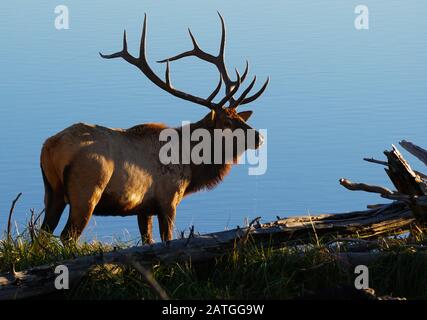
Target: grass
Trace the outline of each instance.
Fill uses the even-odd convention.
[[[154,277],[172,299],[292,299],[327,288],[346,285],[353,286],[355,277],[354,270],[343,266],[331,254],[331,247],[321,239],[315,238],[310,245],[275,248],[256,246],[250,243],[243,249],[236,249],[226,256],[201,264],[184,263],[180,264],[153,266],[152,271]],[[370,268],[370,286],[380,295],[402,296],[411,299],[427,299],[427,255],[420,249],[427,240],[424,233],[420,230],[408,237],[392,239],[388,237],[377,242],[377,250],[390,253]],[[76,243],[65,246],[55,237],[40,233],[35,236],[34,231],[30,228],[15,238],[9,236],[0,241],[0,272],[19,271],[30,267],[84,255],[95,254],[112,250],[113,246],[94,241],[89,243]],[[158,299],[139,272],[128,266],[107,265],[95,267],[77,286],[65,292],[61,297],[67,299]],[[344,251],[349,249],[342,245],[339,250]],[[114,246],[125,247],[120,242]]]

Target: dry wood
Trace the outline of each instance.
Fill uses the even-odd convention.
[[[427,186],[423,180],[414,172],[408,163],[403,157],[397,148],[393,145],[391,151],[383,151],[388,160],[388,167],[386,171],[394,185],[399,193],[415,196],[425,195],[427,190]]]
[[[350,180],[343,178],[342,177],[339,181],[341,185],[350,190],[355,191],[364,191],[374,193],[378,193],[382,195],[390,195],[394,193],[390,190],[384,187],[380,186],[370,185],[362,183],[355,183],[350,181]]]
[[[415,218],[423,224],[427,222],[427,203],[426,199],[427,193],[427,184],[426,175],[422,173],[413,170],[409,164],[404,158],[397,148],[393,145],[391,151],[383,151],[387,158],[387,162],[370,158],[363,158],[366,161],[387,166],[385,170],[397,191],[393,191],[381,186],[374,186],[361,183],[354,183],[346,179],[341,179],[340,183],[348,189],[379,193],[382,197],[406,203],[411,210]],[[410,142],[403,140],[399,144],[422,161],[427,161],[427,151]]]
[[[388,162],[386,161],[379,160],[372,158],[363,158],[363,160],[372,163],[374,163],[386,166],[388,166]],[[414,170],[415,173],[419,176],[425,180],[427,180],[427,175],[421,172]]]
[[[386,171],[391,180],[397,189],[399,193],[411,196],[411,198],[427,195],[427,184],[421,177],[416,174],[394,145],[392,151],[385,151],[384,153],[387,157],[389,165]],[[425,206],[421,206],[415,201],[410,201],[409,206],[417,220],[423,223],[427,222],[427,211]]]
[[[411,142],[404,140],[403,140],[398,143],[403,147],[403,148],[416,157],[421,161],[427,166],[427,150],[424,149],[416,145]]]
[[[386,161],[379,160],[372,158],[363,158],[363,160],[369,162],[379,164],[386,166],[388,165],[388,162]]]

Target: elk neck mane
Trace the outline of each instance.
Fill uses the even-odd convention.
[[[187,194],[196,192],[200,190],[206,189],[210,190],[217,186],[225,177],[231,170],[232,164],[227,163],[219,164],[215,164],[212,159],[211,164],[196,164],[192,163],[190,164],[191,174],[191,179],[188,187],[185,192]],[[205,129],[212,130],[211,137],[213,137],[213,128],[206,128],[206,126],[203,119],[199,121],[190,124],[190,133],[197,129],[201,128]],[[177,128],[178,132],[182,132],[182,128]],[[213,158],[213,152],[211,152],[212,156]],[[182,139],[181,133],[180,135],[181,139]]]
[[[168,127],[165,124],[161,123],[148,123],[144,124],[136,125],[126,130],[127,132],[135,134],[141,136],[152,134],[159,134],[161,130],[162,130]]]
[[[186,190],[185,194],[193,193],[205,189],[213,189],[218,184],[223,181],[224,177],[230,172],[232,165],[230,164],[214,164],[212,160],[212,164],[201,164],[197,165],[192,163],[190,164],[191,176],[191,180]],[[161,130],[169,127],[161,123],[146,123],[148,124],[136,125],[126,130],[127,132],[141,136],[153,134],[156,135],[160,134]],[[203,119],[190,125],[190,132],[199,128],[207,128],[204,126]],[[179,134],[181,140],[182,138],[182,127],[178,128],[175,128]]]
[[[186,194],[192,193],[200,190],[207,189],[212,189],[223,180],[226,175],[230,172],[232,164],[201,164],[199,165],[191,164],[191,180],[189,185],[186,190]]]

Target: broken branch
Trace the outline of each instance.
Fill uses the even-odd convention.
[[[374,193],[378,193],[382,195],[391,195],[395,193],[384,187],[380,186],[364,184],[365,183],[355,183],[350,181],[350,180],[343,178],[342,177],[339,181],[341,185],[350,190],[355,191],[362,191]]]

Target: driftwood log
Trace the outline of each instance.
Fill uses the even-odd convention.
[[[64,265],[68,268],[70,286],[76,285],[79,281],[93,266],[101,264],[129,264],[129,261],[133,261],[144,267],[149,267],[158,263],[166,264],[189,261],[193,263],[201,262],[221,256],[232,250],[237,246],[243,245],[248,239],[255,244],[281,245],[286,242],[293,241],[300,241],[312,237],[343,235],[356,235],[369,238],[408,230],[414,219],[410,211],[404,203],[396,202],[364,211],[339,214],[328,214],[313,216],[291,217],[264,224],[254,223],[247,227],[202,235],[194,235],[190,238],[173,240],[168,243],[159,243],[114,251],[92,256],[85,256],[70,260],[42,266],[27,270],[0,275],[0,299],[17,299],[37,296],[55,292],[54,281],[57,276],[54,271],[57,265]]]
[[[370,185],[363,183],[355,183],[345,178],[340,179],[340,184],[350,190],[357,190],[376,193],[380,194],[384,198],[401,201],[406,204],[418,221],[424,225],[427,221],[427,178],[425,174],[413,170],[409,164],[404,158],[397,148],[393,145],[391,151],[384,151],[387,161],[376,160],[371,158],[369,159],[365,158],[366,161],[381,164],[386,166],[385,170],[388,176],[395,187],[397,191],[393,191],[381,186]],[[404,140],[400,142],[401,146],[420,160],[427,165],[427,150],[424,149],[410,142]]]
[[[280,218],[273,222],[261,224],[258,218],[251,222],[248,227],[196,236],[192,231],[189,237],[152,245],[148,245],[113,251],[97,255],[79,257],[75,259],[37,267],[27,270],[0,275],[0,300],[28,298],[55,292],[54,282],[57,275],[54,268],[58,265],[64,265],[68,267],[70,287],[76,285],[93,266],[103,264],[121,264],[137,266],[138,271],[145,273],[144,268],[160,263],[166,265],[172,263],[189,261],[193,263],[202,262],[224,255],[237,247],[243,247],[248,240],[257,245],[281,246],[295,244],[302,244],[321,237],[347,237],[355,236],[366,239],[406,232],[410,230],[413,223],[417,220],[422,223],[426,220],[427,197],[425,176],[413,171],[395,146],[392,150],[384,152],[388,161],[369,159],[365,160],[387,166],[386,171],[397,190],[393,191],[380,186],[374,186],[362,183],[354,183],[347,179],[340,179],[340,184],[349,189],[378,193],[383,197],[394,201],[390,203],[371,206],[369,210],[338,214],[307,215],[298,217]],[[358,252],[338,253],[337,259],[352,264],[368,263],[377,259],[382,253]],[[427,151],[403,140],[400,144],[407,150],[422,160],[427,158]],[[155,282],[152,286],[155,291],[160,291]],[[151,278],[147,274],[145,278]]]

